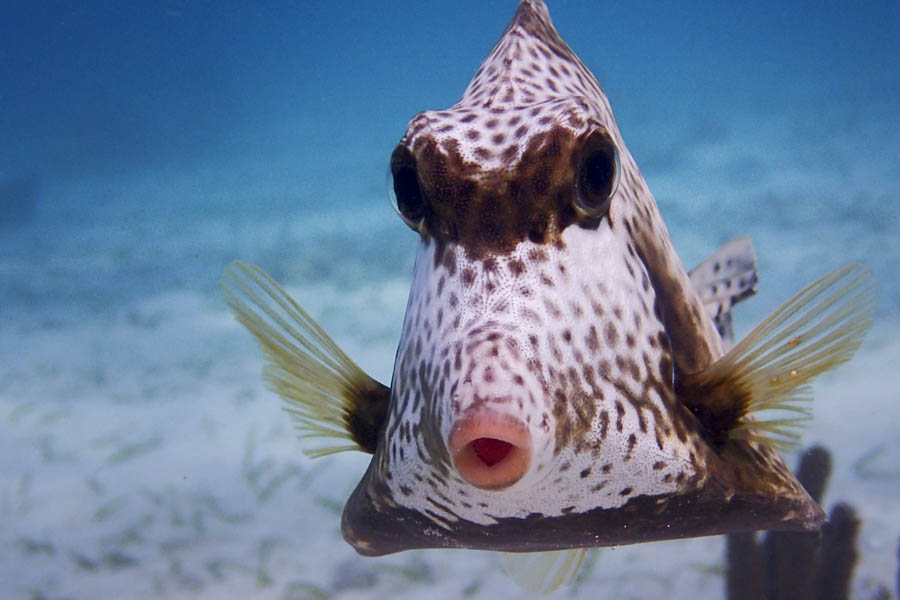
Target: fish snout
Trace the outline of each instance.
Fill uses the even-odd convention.
[[[523,344],[510,329],[483,325],[470,331],[464,350],[460,379],[447,386],[451,391],[447,427],[444,431],[446,445],[457,473],[469,484],[485,490],[500,490],[516,484],[530,473],[536,457],[546,446],[546,432],[535,428],[532,424],[541,422],[540,396],[542,389],[536,377],[529,368],[521,351]]]
[[[516,483],[529,471],[532,459],[532,441],[530,432],[525,423],[515,417],[482,408],[476,408],[455,421],[451,430],[448,447],[455,468],[462,478],[474,486],[488,490],[503,489]]]

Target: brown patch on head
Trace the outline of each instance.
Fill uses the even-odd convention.
[[[484,171],[479,161],[490,151],[484,148],[476,149],[474,161],[465,159],[458,144],[446,138],[439,143],[425,133],[417,137],[411,150],[401,143],[394,153],[412,153],[417,177],[423,198],[423,234],[436,240],[439,244],[452,243],[464,246],[470,258],[481,259],[492,254],[509,252],[521,241],[529,239],[537,243],[559,244],[562,231],[578,219],[574,208],[575,176],[579,154],[587,135],[576,136],[566,126],[558,126],[533,136],[517,162],[491,171]],[[498,145],[504,142],[499,133],[494,134],[491,141]],[[514,151],[506,148],[506,157],[513,158]],[[490,129],[491,120],[484,124]]]

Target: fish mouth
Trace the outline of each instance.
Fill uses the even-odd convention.
[[[462,478],[474,486],[487,490],[499,490],[510,486],[519,481],[529,469],[531,462],[531,436],[525,424],[518,419],[488,411],[479,411],[474,414],[467,415],[455,423],[451,432],[448,447],[455,468]]]

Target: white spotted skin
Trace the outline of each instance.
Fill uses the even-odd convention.
[[[568,123],[574,132],[586,128],[583,119],[594,118],[616,137],[620,147],[624,149],[609,103],[592,74],[570,50],[565,58],[554,51],[551,40],[533,36],[528,26],[514,22],[497,43],[476,73],[458,102],[451,109],[418,113],[409,124],[407,141],[411,147],[419,135],[426,135],[440,143],[450,139],[457,144],[464,158],[481,166],[485,172],[508,167],[521,159],[523,150],[531,139],[561,123]],[[546,6],[540,2],[526,2],[543,19],[552,31],[552,26]],[[517,153],[504,155],[503,150],[514,146]]]
[[[477,71],[458,102],[449,109],[422,111],[411,120],[401,143],[414,149],[426,142],[434,142],[445,152],[458,152],[468,165],[479,169],[484,177],[511,170],[519,164],[525,151],[536,138],[554,128],[565,128],[577,136],[591,130],[601,130],[607,133],[616,145],[621,165],[621,179],[612,210],[618,223],[629,227],[637,249],[645,259],[653,261],[656,271],[666,274],[667,296],[676,297],[693,329],[683,343],[692,350],[674,349],[676,363],[688,372],[699,371],[724,354],[724,347],[712,320],[702,315],[704,308],[674,248],[655,201],[619,130],[608,100],[594,76],[556,32],[545,4],[539,0],[523,0],[513,20]]]
[[[598,508],[616,508],[636,496],[670,494],[697,474],[690,440],[680,441],[669,418],[671,373],[659,372],[660,365],[671,364],[666,345],[647,341],[665,339],[662,325],[653,310],[653,288],[644,289],[641,263],[627,251],[627,240],[602,225],[596,232],[570,227],[563,235],[566,251],[524,242],[487,272],[482,261],[468,261],[462,248],[455,248],[455,276],[443,264],[435,268],[434,243],[420,245],[393,379],[392,404],[383,442],[389,448],[380,467],[391,475],[387,482],[396,503],[428,515],[439,523],[462,518],[486,525],[501,517],[523,517],[533,513],[555,516]],[[437,434],[446,448],[452,422],[469,408],[467,387],[478,390],[492,410],[526,421],[534,441],[534,459],[528,473],[513,486],[496,492],[469,485],[448,465],[443,475],[433,468],[440,457],[427,449],[423,436]],[[557,445],[556,433],[560,425],[553,399],[563,397],[566,418],[579,423],[578,409],[571,399],[580,396],[595,409],[586,422]],[[436,432],[420,425],[423,414],[437,422]],[[519,260],[525,269],[514,275],[509,266]],[[623,362],[622,357],[637,351],[640,359]],[[535,251],[546,254],[545,260],[534,260]],[[463,274],[470,270],[470,283],[463,282]],[[483,376],[488,369],[494,373],[489,382]],[[663,385],[647,385],[651,379]]]
[[[722,354],[721,342],[672,246],[654,200],[620,134],[608,102],[592,74],[557,35],[543,2],[526,0],[458,103],[448,110],[423,112],[412,119],[401,143],[414,152],[430,144],[446,154],[454,152],[485,179],[513,174],[532,140],[551,129],[568,131],[576,138],[594,130],[606,132],[618,150],[622,173],[606,217],[596,226],[568,225],[552,244],[521,240],[510,251],[483,254],[423,233],[393,375],[389,414],[375,457],[375,478],[392,492],[387,501],[420,512],[442,526],[461,518],[485,525],[503,517],[553,516],[620,507],[637,496],[667,496],[701,485],[707,472],[700,437],[687,430],[672,389],[675,366],[691,371]],[[533,442],[533,459],[526,475],[506,489],[489,491],[469,484],[452,468],[447,446],[453,424],[475,401],[527,423]],[[664,320],[661,301],[670,316],[676,309],[696,319],[694,339],[673,340]],[[667,303],[673,296],[679,299],[675,309]]]

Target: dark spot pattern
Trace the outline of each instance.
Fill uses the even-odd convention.
[[[672,387],[676,349],[665,328],[674,294],[658,297],[659,283],[670,269],[663,252],[653,253],[663,235],[656,206],[621,139],[607,101],[595,80],[558,35],[541,2],[523,2],[512,24],[480,68],[458,104],[447,110],[422,112],[413,118],[398,148],[413,157],[423,200],[419,254],[394,370],[389,413],[376,451],[370,494],[386,505],[397,503],[425,514],[439,525],[462,517],[479,523],[507,510],[558,515],[598,506],[618,507],[637,495],[667,493],[696,479],[705,466],[692,425],[681,414]],[[536,442],[534,469],[548,473],[535,479],[555,486],[515,491],[517,501],[499,505],[495,497],[466,483],[456,472],[445,439],[456,420],[474,408],[487,408],[527,424]],[[574,209],[576,171],[584,138],[599,131],[618,147],[623,171],[607,217],[585,221]],[[684,309],[689,319],[701,319],[696,306]]]

